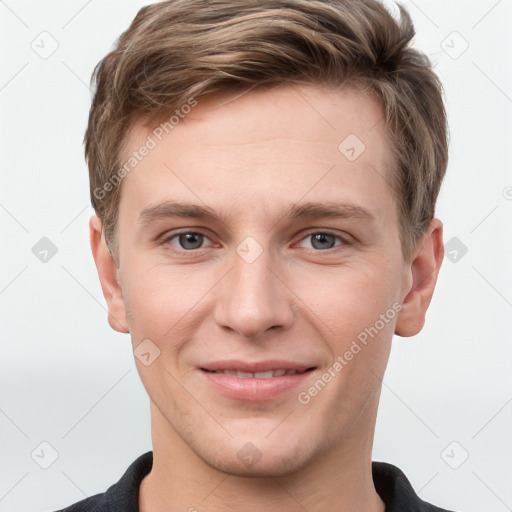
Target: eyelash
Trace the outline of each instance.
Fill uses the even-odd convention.
[[[352,241],[347,237],[345,237],[328,230],[317,230],[308,233],[298,241],[301,242],[315,235],[323,234],[324,235],[332,236],[341,241],[342,243],[331,248],[323,250],[313,248],[309,249],[317,253],[329,253],[333,251],[340,250],[344,247],[352,245]],[[191,234],[199,235],[203,236],[207,239],[209,239],[208,235],[199,230],[195,231],[181,231],[165,237],[161,242],[161,245],[166,246],[171,246],[170,241],[182,235]],[[183,253],[193,253],[205,248],[189,249],[189,250],[181,248],[178,249],[173,247],[171,250],[174,252]]]

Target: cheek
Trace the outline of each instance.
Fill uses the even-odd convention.
[[[382,316],[387,314],[385,326],[378,324],[383,335],[392,331],[396,315],[393,306],[399,296],[400,284],[400,272],[397,265],[390,265],[383,261],[377,264],[373,261],[366,264],[359,263],[341,267],[323,268],[313,273],[306,270],[294,274],[292,288],[303,301],[306,306],[303,311],[311,310],[317,317],[316,324],[324,325],[322,329],[328,338],[337,339],[344,343],[356,337],[367,328],[373,326]]]
[[[139,337],[154,339],[155,343],[163,339],[180,339],[185,335],[186,327],[195,324],[194,319],[201,310],[201,301],[207,296],[213,285],[212,272],[199,272],[191,266],[187,267],[183,265],[153,265],[143,258],[134,258],[132,262],[127,263],[124,269],[126,278],[124,281],[123,294],[129,320],[132,337]]]

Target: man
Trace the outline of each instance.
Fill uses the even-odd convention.
[[[443,258],[442,225],[433,212],[447,163],[447,128],[439,81],[426,57],[409,46],[415,30],[403,7],[399,23],[376,0],[172,0],[145,7],[94,72],[96,88],[85,139],[94,215],[90,223],[92,249],[113,330],[130,334],[137,368],[151,401],[152,451],[140,456],[113,487],[64,510],[123,512],[228,511],[442,511],[420,500],[400,468],[370,460],[381,385],[393,335],[412,336],[421,331]]]

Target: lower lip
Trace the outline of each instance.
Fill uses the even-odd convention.
[[[226,374],[209,372],[204,370],[200,370],[211,385],[222,394],[233,399],[248,401],[258,401],[271,400],[291,390],[299,385],[314,372],[309,370],[299,374],[281,376],[269,378],[240,378],[236,376]]]

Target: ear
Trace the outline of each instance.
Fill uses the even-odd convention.
[[[103,293],[108,305],[108,322],[113,329],[121,333],[129,333],[126,311],[121,288],[118,279],[118,269],[102,235],[102,223],[99,217],[93,215],[90,220],[90,242]]]
[[[402,293],[405,297],[402,302],[403,308],[398,314],[395,329],[395,334],[405,337],[413,336],[420,332],[424,325],[426,312],[429,306],[437,280],[439,271],[444,257],[443,232],[443,225],[439,219],[434,218],[424,234],[418,241],[413,254],[406,268],[407,279],[404,280],[405,288]]]

